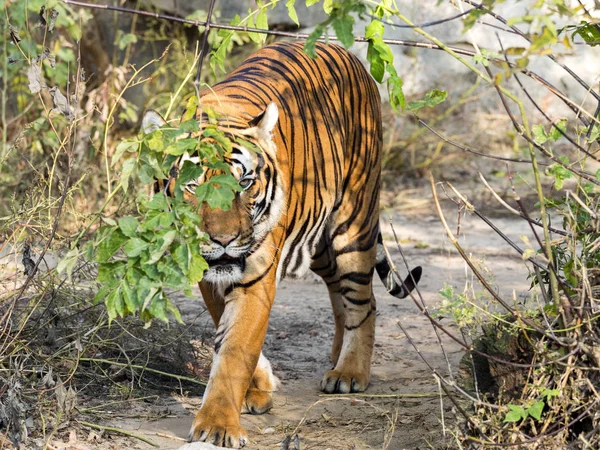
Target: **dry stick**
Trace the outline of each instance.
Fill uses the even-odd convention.
[[[447,182],[447,186],[454,192],[467,209],[478,217],[490,227],[494,231],[507,243],[522,256],[524,253],[524,251],[489,220],[486,216],[481,213],[461,194],[457,190],[451,183]],[[527,260],[539,268],[543,270],[548,270],[548,268],[534,259],[530,258]]]
[[[520,212],[513,208],[509,205],[496,193],[483,176],[481,172],[478,172],[479,177],[489,191],[499,203],[512,213],[522,218],[539,227],[543,226],[539,221],[527,217]],[[568,232],[549,226],[549,230],[554,233],[559,234],[563,236],[571,236]],[[518,198],[513,186],[513,192],[515,192],[514,198],[517,199]]]
[[[85,358],[83,357],[78,359],[79,361],[88,362],[92,362],[108,364],[123,367],[129,367],[133,369],[138,369],[165,376],[169,377],[174,378],[180,381],[185,381],[200,385],[206,387],[206,383],[197,380],[193,378],[169,373],[154,369],[143,366],[123,363],[118,362],[104,359],[92,358]]]
[[[196,91],[196,98],[200,99],[199,89],[202,69],[205,56],[207,51],[208,37],[210,31],[211,25],[211,21],[215,3],[215,0],[210,0],[204,32],[200,50],[200,55],[198,61],[198,65],[196,77],[194,84],[194,87]]]
[[[448,369],[448,373],[451,379],[454,380],[454,376],[452,371],[452,367],[437,327],[432,325],[439,345],[447,365]],[[411,277],[412,278],[412,274],[409,269],[407,261],[402,250],[401,246],[390,216],[390,224],[397,247],[403,259],[406,268],[409,272]],[[419,289],[414,279],[412,281],[413,285],[417,288],[416,290],[421,303],[421,309],[426,316],[430,316],[429,310]],[[392,261],[391,256],[385,244],[383,247],[389,262]],[[404,282],[400,276],[399,278],[407,292],[409,291],[404,284]],[[397,275],[398,273],[392,262],[392,269]]]
[[[131,14],[137,14],[196,26],[200,27],[207,26],[207,22],[188,19],[146,11],[101,4],[93,4],[75,0],[62,0],[64,3],[94,9],[99,9],[108,10]],[[383,39],[383,42],[389,45],[397,45],[435,50],[450,51],[458,55],[462,55],[472,57],[476,56],[477,52],[472,51],[461,48],[449,46],[442,46],[427,42],[423,42],[394,39]],[[298,33],[276,30],[266,30],[255,28],[211,23],[210,27],[216,29],[257,33],[276,36],[290,37],[298,40],[308,38],[310,35],[306,33]],[[589,113],[574,103],[556,87],[539,75],[527,69],[518,69],[524,74],[542,85],[559,98],[572,110],[576,113],[580,112],[591,117],[591,113]],[[318,40],[333,41],[338,41],[337,36],[328,36],[323,36]],[[355,42],[369,42],[370,40],[362,36],[354,36]],[[488,58],[492,61],[505,63],[502,58]],[[581,116],[578,117],[587,125],[590,123]],[[512,68],[516,67],[514,63],[509,63]],[[594,122],[600,123],[598,120],[591,120]]]
[[[110,432],[114,432],[134,438],[144,442],[153,446],[154,447],[160,447],[149,439],[142,436],[136,434],[130,431],[115,427],[104,426],[90,423],[85,421],[75,420],[80,424],[87,427],[95,429],[108,431]]]
[[[530,160],[508,158],[495,156],[486,154],[472,149],[464,145],[458,143],[446,137],[434,129],[428,124],[420,118],[415,114],[414,116],[420,124],[424,126],[435,135],[442,140],[447,143],[461,150],[483,157],[502,161],[518,163],[524,163],[531,164]]]

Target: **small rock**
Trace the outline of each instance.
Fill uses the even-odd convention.
[[[200,442],[192,442],[194,443],[189,443],[185,444],[178,449],[179,450],[216,450],[223,449],[223,447],[218,447],[212,444]]]
[[[268,434],[272,434],[276,432],[275,428],[271,427],[269,427],[264,429],[263,428],[262,433],[263,435]]]

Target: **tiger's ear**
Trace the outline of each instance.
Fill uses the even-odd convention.
[[[142,129],[144,134],[148,134],[163,126],[166,122],[159,113],[153,110],[147,110],[144,114],[142,121]]]
[[[263,112],[253,118],[249,123],[250,127],[256,128],[257,134],[261,136],[270,138],[273,130],[278,120],[278,109],[277,105],[272,101]]]

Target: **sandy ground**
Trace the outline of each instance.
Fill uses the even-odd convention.
[[[264,352],[272,362],[275,374],[284,382],[274,397],[274,408],[267,414],[260,416],[242,415],[242,425],[249,431],[249,449],[279,449],[286,436],[298,435],[301,449],[415,449],[440,448],[444,441],[443,426],[451,427],[454,419],[450,401],[440,398],[439,389],[430,369],[397,324],[402,324],[427,362],[442,374],[447,375],[450,367],[455,376],[463,353],[460,346],[447,337],[442,337],[447,362],[432,326],[410,299],[398,300],[388,295],[379,280],[375,284],[378,309],[376,344],[372,366],[372,382],[365,396],[334,397],[321,395],[318,384],[323,373],[330,368],[329,352],[333,334],[333,321],[325,286],[317,277],[311,276],[301,280],[286,281],[280,284],[272,314]],[[460,292],[471,279],[463,261],[448,241],[437,217],[403,211],[393,216],[394,226],[410,266],[423,265],[424,273],[418,290],[428,307],[433,309],[442,300],[438,292],[448,283]],[[520,257],[475,216],[461,219],[461,243],[482,266],[496,288],[509,302],[526,300],[528,296],[527,272]],[[125,428],[148,438],[161,449],[176,449],[182,446],[201,398],[173,392],[161,399],[162,418],[142,420],[143,414],[118,414],[101,424]],[[509,218],[494,219],[495,224],[516,242],[521,243],[520,236],[530,234],[525,222]],[[153,447],[138,440],[111,439],[111,448],[149,449]],[[185,318],[196,317],[203,306],[201,301],[184,300],[179,305]],[[207,315],[202,315],[198,325],[212,333],[214,329]],[[382,218],[384,236],[389,239],[393,236],[387,218]],[[398,266],[403,267],[398,249],[392,248],[392,254]],[[483,290],[475,284],[476,293]],[[458,335],[457,328],[448,328]],[[447,433],[446,442],[452,438]]]

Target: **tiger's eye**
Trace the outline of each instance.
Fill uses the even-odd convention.
[[[249,188],[252,184],[254,180],[251,178],[244,178],[239,181],[239,185],[245,190]]]

